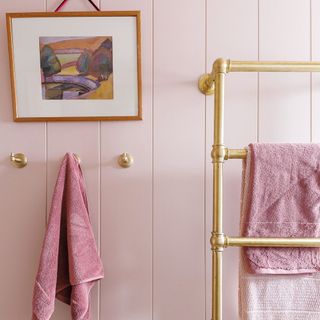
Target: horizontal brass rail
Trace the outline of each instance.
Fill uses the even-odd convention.
[[[229,237],[225,236],[224,247],[320,247],[320,238],[262,238],[240,237]]]
[[[207,95],[213,94],[215,89],[215,78],[216,74],[222,73],[224,74],[234,72],[320,72],[320,61],[243,61],[229,60],[218,58],[213,64],[211,73],[207,73],[202,75],[199,80],[198,85],[201,92]]]
[[[315,62],[285,61],[240,61],[228,60],[227,67],[227,72],[313,72],[320,71],[320,62]]]
[[[247,153],[246,149],[230,149],[226,148],[225,156],[224,158],[225,160],[232,159],[245,159],[247,155]]]

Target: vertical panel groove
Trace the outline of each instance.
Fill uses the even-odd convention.
[[[155,4],[155,0],[152,0],[152,7],[151,11],[152,17],[152,28],[151,51],[151,71],[152,75],[151,76],[152,80],[151,87],[152,92],[151,95],[151,101],[152,109],[151,124],[152,128],[151,129],[151,165],[152,169],[151,178],[152,181],[151,186],[152,187],[151,194],[152,199],[151,200],[151,208],[152,212],[151,221],[151,281],[151,316],[152,320],[155,318],[154,311],[154,228],[154,217],[155,207],[154,203],[155,195],[154,197],[155,171],[155,130],[154,125],[155,121],[154,116],[154,102],[155,84],[154,73],[155,75],[154,68],[154,36],[155,24],[154,20],[155,14],[154,10]]]
[[[206,208],[207,198],[207,194],[206,196],[207,188],[206,178],[207,176],[207,165],[206,167],[207,159],[207,121],[206,123],[207,115],[207,100],[205,95],[204,98],[204,182],[203,180],[204,185],[204,189],[203,200],[204,198],[203,208],[204,212],[203,213],[204,217],[203,218],[204,228],[203,226],[204,248],[204,306],[205,310],[204,314],[205,320],[211,316],[207,314],[207,283],[206,279],[207,275],[207,257],[206,253],[207,249],[207,231],[206,227],[207,223],[206,214],[207,206]],[[208,32],[208,19],[207,15],[208,7],[208,2],[209,1],[205,0],[205,4],[204,8],[205,10],[204,14],[205,26],[204,30],[205,34],[204,39],[205,43],[204,44],[205,49],[204,71],[207,72],[208,46],[207,48]]]
[[[46,188],[45,193],[45,198],[46,211],[45,218],[45,226],[46,226],[49,213],[49,211],[48,204],[49,206],[48,199],[48,122],[45,122],[45,163],[45,184]],[[48,5],[47,1],[49,0],[44,0],[45,4],[45,11],[48,12]]]
[[[260,73],[258,73],[257,76],[257,121],[257,136],[256,138],[258,143],[260,140]],[[257,30],[258,28],[257,35],[257,43],[258,49],[257,47],[258,62],[260,59],[260,0],[257,0],[257,16],[258,14],[257,23]]]
[[[257,26],[258,30],[257,34],[258,48],[257,50],[258,60],[260,60],[260,0],[257,0],[257,15],[258,13]]]
[[[99,252],[100,256],[102,255],[101,244],[101,216],[102,215],[101,210],[101,159],[101,121],[99,121],[98,131],[98,135],[99,143],[98,141],[99,153],[98,157],[99,159],[98,180],[98,185],[99,183],[98,190],[99,194],[98,195],[98,213],[99,211],[98,218],[98,228],[99,236],[98,234],[99,240],[98,239]],[[98,286],[98,314],[99,320],[101,317],[101,281],[99,281]],[[99,8],[101,8],[101,4],[99,3],[100,4]]]
[[[313,89],[313,77],[311,72],[310,75],[310,142],[314,141],[313,140]],[[310,9],[309,14],[310,12],[310,61],[312,61],[313,60],[312,49],[313,44],[312,41],[313,34],[312,29],[312,25],[313,21],[312,16],[312,0],[310,0],[309,3]]]
[[[99,241],[99,251],[100,257],[102,254],[101,243],[101,231],[102,233],[101,226],[102,213],[101,210],[101,192],[102,194],[101,187],[101,164],[102,166],[101,157],[101,121],[99,121],[98,134],[99,132],[99,144],[98,142],[99,150],[99,164],[98,183],[99,183],[98,190],[99,194],[98,197],[99,205],[98,203],[99,219],[98,223]],[[99,281],[98,288],[98,314],[99,320],[101,319],[101,281]],[[101,11],[101,1],[103,0],[99,0],[99,8]]]
[[[49,123],[45,122],[44,132],[45,138],[44,136],[45,142],[45,151],[44,149],[45,155],[45,205],[46,209],[45,220],[45,225],[46,227],[49,212],[48,211],[48,149],[48,124]],[[44,0],[45,4],[45,11],[48,12],[48,6],[47,1],[49,0]]]
[[[49,211],[48,204],[49,206],[48,199],[48,124],[46,121],[45,125],[45,129],[44,136],[45,142],[44,140],[45,148],[44,152],[45,154],[45,187],[46,185],[45,195],[46,199],[45,200],[46,211],[45,218],[45,225],[46,225],[48,217]]]
[[[98,183],[99,183],[98,190],[99,193],[98,198],[98,202],[99,200],[98,206],[98,210],[99,214],[98,217],[99,247],[99,252],[100,256],[102,255],[102,251],[101,246],[102,245],[101,238],[102,229],[101,226],[102,213],[101,210],[102,206],[101,201],[101,192],[102,194],[101,188],[102,184],[101,183],[101,167],[102,163],[101,158],[101,121],[99,121],[98,131],[99,137],[98,148],[99,146],[99,162]],[[102,319],[101,318],[101,281],[99,281],[98,286],[98,320]],[[101,2],[103,0],[99,0],[98,5],[100,11],[102,7]]]

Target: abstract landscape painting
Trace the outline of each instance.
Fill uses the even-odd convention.
[[[113,68],[112,45],[112,37],[108,36],[98,36],[94,37],[39,37],[42,93],[43,99],[113,99]]]

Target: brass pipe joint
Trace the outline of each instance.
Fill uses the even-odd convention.
[[[219,73],[227,74],[230,70],[230,60],[227,60],[220,58],[216,60],[213,64],[211,73],[206,73],[201,76],[198,81],[198,87],[201,92],[206,95],[211,95],[214,93],[215,89],[215,75]]]
[[[210,239],[211,247],[212,251],[222,252],[224,250],[226,239],[226,235],[225,237],[224,233],[218,233],[212,232],[212,235]]]
[[[215,163],[219,163],[219,162],[223,163],[226,157],[227,149],[224,145],[213,145],[212,152],[211,151],[212,162]]]
[[[215,60],[213,66],[213,74],[222,73],[227,74],[225,73],[229,72],[230,64],[230,60],[228,60],[221,58],[219,58]]]

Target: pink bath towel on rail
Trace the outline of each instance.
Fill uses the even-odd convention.
[[[296,236],[309,237],[319,236],[318,228],[319,202],[319,174],[318,170],[319,154],[319,145],[280,145],[257,144],[249,146],[246,159],[243,163],[241,219],[241,226],[242,234],[247,236],[286,237]],[[240,258],[239,281],[239,315],[241,320],[320,320],[320,273],[312,271],[319,271],[319,249],[281,248],[249,248],[241,250]],[[310,273],[299,273],[309,269]]]
[[[245,164],[251,168],[245,168],[243,190],[241,231],[244,236],[253,237],[320,237],[320,144],[249,144],[250,161]],[[316,272],[320,270],[320,248],[244,248],[244,254],[252,272],[256,273],[279,274],[295,274]]]
[[[48,224],[42,249],[39,267],[34,288],[33,303],[33,320],[49,320],[54,311],[55,298],[71,306],[72,320],[90,320],[89,299],[90,291],[96,281],[103,278],[103,268],[101,260],[98,254],[93,232],[90,221],[83,175],[79,164],[72,153],[67,153],[61,165],[54,191]]]

